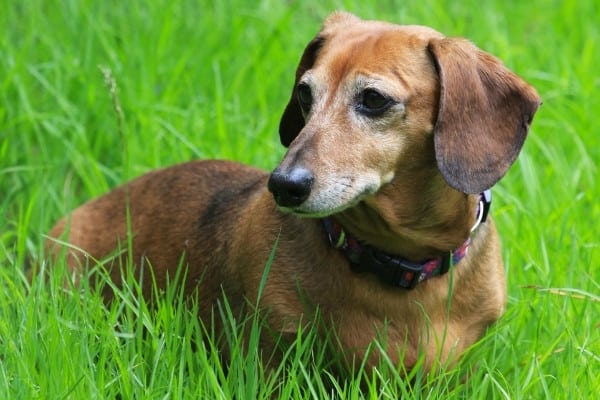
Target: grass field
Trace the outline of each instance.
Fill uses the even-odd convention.
[[[268,398],[276,388],[284,398],[427,398],[592,399],[600,393],[600,182],[598,167],[600,159],[600,6],[596,0],[571,1],[382,1],[371,7],[363,1],[157,1],[144,2],[7,0],[0,7],[0,399],[169,398]],[[295,67],[305,45],[316,33],[324,16],[334,9],[346,9],[363,17],[429,25],[451,36],[464,36],[500,58],[537,88],[544,100],[520,158],[496,189],[492,212],[502,236],[509,295],[508,312],[457,367],[428,382],[417,378],[415,387],[406,385],[388,365],[382,365],[360,390],[358,380],[337,381],[323,370],[324,360],[310,332],[299,339],[288,364],[275,378],[265,378],[255,352],[234,352],[230,370],[224,370],[213,353],[198,344],[206,332],[194,317],[194,305],[182,306],[177,289],[170,290],[151,312],[133,287],[120,292],[120,301],[105,308],[97,294],[85,286],[76,290],[62,290],[61,265],[56,265],[55,279],[28,287],[22,270],[29,257],[43,265],[42,237],[59,217],[78,204],[151,169],[192,159],[207,158],[234,159],[270,170],[284,153],[277,135],[278,118],[288,98]],[[231,320],[230,340],[239,351],[238,324]],[[459,380],[469,370],[471,377],[466,383]]]

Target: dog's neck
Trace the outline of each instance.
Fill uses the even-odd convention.
[[[424,192],[421,196],[410,196],[398,199],[398,188],[390,187],[389,190],[384,189],[373,198],[364,201],[353,207],[335,215],[335,220],[344,228],[346,232],[362,242],[387,253],[401,255],[408,260],[417,262],[441,256],[461,246],[470,235],[474,222],[477,218],[479,195],[466,195],[450,188],[439,190],[433,195]]]
[[[444,274],[454,265],[458,263],[466,256],[471,240],[470,233],[474,232],[486,220],[491,202],[491,194],[489,190],[479,195],[474,222],[466,239],[461,246],[444,252],[439,256],[423,259],[419,262],[415,262],[398,255],[384,252],[351,236],[347,235],[343,227],[334,218],[325,218],[322,223],[328,235],[331,246],[344,252],[355,272],[367,272],[375,274],[386,284],[406,289],[412,289],[421,281]]]

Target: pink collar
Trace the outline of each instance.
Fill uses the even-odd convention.
[[[324,218],[322,221],[332,247],[342,250],[350,262],[352,269],[356,272],[363,272],[374,273],[384,282],[392,286],[408,289],[412,289],[419,283],[430,278],[447,273],[450,268],[458,263],[466,256],[471,241],[470,237],[458,248],[441,257],[434,258],[418,263],[412,262],[400,256],[388,254],[347,235],[342,226],[331,218]],[[480,224],[485,222],[491,203],[491,190],[485,190],[479,198],[476,223],[471,230],[472,233]]]

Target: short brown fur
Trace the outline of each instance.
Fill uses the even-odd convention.
[[[313,313],[316,306],[337,335],[346,361],[361,360],[369,343],[385,330],[388,357],[410,369],[422,353],[425,371],[437,362],[452,361],[478,339],[505,310],[505,281],[498,236],[491,218],[476,228],[468,254],[450,273],[424,281],[411,291],[392,287],[369,273],[353,273],[344,254],[329,245],[319,217],[331,215],[352,235],[370,245],[417,262],[446,254],[465,242],[476,219],[478,194],[500,180],[517,156],[540,101],[535,90],[492,57],[465,40],[447,38],[429,28],[360,20],[350,14],[334,13],[302,55],[290,101],[283,114],[280,127],[281,142],[290,149],[274,172],[287,178],[300,169],[311,172],[310,195],[300,204],[278,206],[267,189],[269,174],[250,167],[223,161],[198,161],[154,171],[74,210],[50,231],[50,238],[66,238],[70,244],[69,265],[78,276],[89,257],[102,260],[127,240],[127,206],[130,213],[134,265],[151,265],[157,284],[162,288],[183,259],[187,268],[186,293],[199,293],[200,318],[210,322],[211,310],[224,291],[235,312],[243,312],[245,301],[256,299],[265,264],[277,239],[278,245],[260,304],[273,330],[294,335],[302,316]],[[375,89],[396,101],[383,115],[374,118],[360,111],[358,101],[366,89]],[[299,81],[311,87],[313,100],[310,110],[301,111],[296,88]],[[63,250],[59,242],[49,239],[48,246],[55,257]],[[120,268],[112,268],[111,277],[117,284],[122,280]],[[273,351],[274,341],[263,339],[265,355]],[[367,361],[370,366],[377,364],[380,355],[373,353]]]

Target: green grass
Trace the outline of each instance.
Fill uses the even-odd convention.
[[[573,2],[547,1],[378,2],[370,6],[361,1],[280,2],[206,1],[152,1],[148,2],[8,0],[0,8],[0,398],[22,399],[101,398],[267,398],[278,389],[284,398],[443,398],[544,398],[587,399],[600,394],[600,199],[599,176],[600,6],[593,0]],[[519,160],[496,189],[492,212],[502,236],[509,291],[508,312],[458,366],[428,383],[418,378],[411,388],[385,363],[372,375],[353,380],[337,380],[321,369],[329,361],[311,331],[300,336],[286,355],[288,363],[269,379],[260,366],[255,340],[261,323],[255,319],[236,321],[221,307],[230,325],[223,340],[229,340],[234,350],[230,369],[225,369],[210,348],[220,335],[195,319],[194,304],[184,304],[175,286],[162,295],[151,312],[133,284],[119,292],[119,301],[107,306],[85,284],[77,290],[62,288],[61,264],[50,282],[36,282],[29,290],[22,271],[29,256],[43,265],[42,236],[61,215],[84,201],[151,169],[197,158],[230,158],[271,170],[283,154],[276,128],[291,87],[295,66],[306,43],[314,36],[324,16],[334,9],[346,9],[366,18],[430,25],[449,35],[466,37],[493,54],[537,87],[544,101]],[[242,353],[239,332],[247,326],[253,334]],[[470,371],[467,383],[459,378]]]

